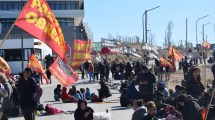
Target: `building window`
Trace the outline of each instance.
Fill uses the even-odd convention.
[[[2,27],[12,27],[10,26],[14,23],[15,19],[0,19],[0,23],[2,24]]]
[[[74,19],[72,18],[57,18],[58,21],[61,27],[66,27],[64,26],[69,27],[73,27],[74,25]]]
[[[47,1],[47,2],[52,10],[74,10],[79,9],[79,2],[77,1]],[[18,2],[0,2],[0,10],[9,11],[21,10],[25,3],[26,2],[22,2],[16,1]]]

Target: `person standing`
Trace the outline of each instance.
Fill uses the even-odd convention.
[[[156,79],[154,74],[151,73],[151,72],[146,65],[142,65],[142,70],[139,74],[137,78],[137,83],[139,83],[139,99],[143,99],[144,102],[148,102],[153,100],[154,88],[153,84],[156,83]]]
[[[97,63],[94,63],[94,70],[93,75],[94,73],[94,77],[96,80],[100,80],[98,78],[99,71],[99,67]]]
[[[3,114],[1,120],[8,120],[8,116],[11,112],[13,109],[13,104],[12,95],[13,91],[12,87],[9,83],[7,78],[4,73],[0,73],[0,83],[4,86],[3,97],[3,104],[2,102],[1,110],[3,110]]]
[[[35,102],[32,98],[33,95],[36,91],[36,86],[37,84],[32,75],[33,72],[32,71],[30,68],[26,68],[24,71],[24,75],[22,76],[21,77],[18,82],[17,86],[19,94],[21,108],[22,108],[23,115],[25,119],[26,120],[35,120],[35,110],[37,106],[37,102]]]
[[[89,64],[88,60],[86,60],[85,64],[84,62],[84,68],[86,73],[87,79],[88,77],[88,71],[90,62]]]
[[[49,85],[50,83],[51,85],[51,75],[52,75],[50,71],[47,69],[46,72],[47,77],[50,81]]]
[[[93,67],[92,63],[89,63],[88,71],[90,80],[91,83],[91,78],[95,83],[95,79],[93,73],[94,69],[94,65]]]
[[[84,61],[80,66],[80,68],[79,68],[82,74],[82,79],[84,79],[84,73],[85,75],[84,68]]]

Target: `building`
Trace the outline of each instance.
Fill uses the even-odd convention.
[[[53,11],[62,29],[66,42],[72,47],[74,38],[75,39],[87,39],[92,38],[91,32],[89,28],[87,23],[83,23],[84,13],[84,0],[46,0],[50,7]],[[5,36],[17,17],[25,3],[26,3],[26,0],[1,0],[0,3],[0,40],[2,40]],[[6,39],[10,39],[11,42],[6,44],[10,47],[13,43],[12,39],[13,40],[16,39],[31,39],[35,38],[33,37],[24,31],[19,28],[15,26],[9,35],[10,36]],[[23,52],[23,55],[19,54],[21,55],[19,56],[25,56],[25,52]],[[18,45],[16,49],[21,49]],[[70,56],[70,53],[67,53],[68,57]],[[41,51],[41,56],[43,56]]]

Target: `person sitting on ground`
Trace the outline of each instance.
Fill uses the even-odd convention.
[[[127,86],[127,81],[123,81],[125,82],[121,81],[121,84],[119,92],[121,93],[125,87],[126,89],[128,85]]]
[[[85,97],[86,93],[86,92],[84,88],[80,88],[80,95],[82,100],[86,100],[86,95]]]
[[[61,98],[64,104],[65,103],[73,103],[79,101],[74,97],[72,96],[67,93],[67,88],[65,87],[64,86],[61,94]]]
[[[165,102],[163,93],[161,92],[159,92],[156,98],[153,100],[156,106],[157,110],[161,110],[161,109],[166,107],[167,105]]]
[[[147,111],[145,106],[143,106],[143,100],[135,100],[133,103],[133,110],[135,111],[132,116],[132,119],[130,120],[143,120],[143,119],[146,115]]]
[[[154,75],[146,65],[142,65],[141,69],[142,67],[142,69],[137,78],[137,83],[139,83],[139,99],[143,99],[144,102],[148,102],[153,100],[154,94],[153,96],[154,92],[154,88],[153,84],[156,83],[156,79]]]
[[[156,117],[156,110],[157,112],[156,108],[156,104],[155,106],[154,102],[150,101],[151,102],[148,102],[146,106],[147,106],[147,115],[142,119],[145,120],[158,120]]]
[[[92,93],[91,96],[91,102],[100,102],[100,100],[98,96],[94,93]]]
[[[157,89],[157,93],[162,92],[164,96],[164,98],[167,98],[169,95],[169,93],[166,87],[165,88],[165,83],[158,83]]]
[[[90,89],[88,88],[86,88],[86,91],[85,96],[87,100],[91,100],[91,96]]]
[[[128,89],[124,88],[121,94],[120,99],[120,103],[122,107],[127,107],[129,105],[129,101],[127,97],[127,90]]]
[[[198,103],[198,100],[195,99],[191,96],[184,94],[182,95],[181,95],[176,99],[177,103],[177,107],[179,108],[177,108],[183,115],[183,120],[202,120],[201,111],[202,109]]]
[[[186,88],[186,92],[189,96],[190,95],[196,99],[198,99],[200,102],[201,103],[203,99],[205,93],[204,92],[205,88],[202,82],[201,81],[200,69],[196,67],[193,67],[189,70],[190,74],[190,80],[187,81]]]
[[[75,111],[74,116],[75,120],[93,120],[93,116],[94,110],[90,107],[87,106],[87,102],[82,100],[79,100],[77,106],[78,104],[78,107]]]
[[[56,88],[54,90],[54,97],[55,101],[60,101],[62,90],[61,89],[61,85],[59,83]]]
[[[99,98],[102,103],[103,99],[103,98],[107,98],[111,96],[112,96],[111,92],[109,88],[105,83],[104,81],[100,81],[101,88],[99,90]]]
[[[80,95],[80,91],[72,91],[70,95],[76,98],[77,100],[82,99]]]
[[[131,84],[128,86],[127,91],[127,97],[130,101],[138,98],[138,92],[136,88],[135,87],[136,82],[134,79]]]

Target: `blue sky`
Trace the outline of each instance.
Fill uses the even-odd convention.
[[[205,33],[208,37],[208,41],[211,43],[215,43],[214,27],[215,21],[215,0],[85,0],[85,16],[84,21],[88,22],[92,32],[93,32],[95,41],[100,41],[100,37],[107,37],[110,32],[113,35],[119,34],[123,36],[139,36],[142,40],[142,15],[144,11],[152,8],[157,6],[161,7],[152,11],[148,12],[148,28],[155,36],[155,43],[160,46],[164,41],[165,32],[168,22],[172,20],[174,24],[173,31],[172,39],[175,44],[179,44],[176,42],[179,40],[185,40],[185,32],[186,18],[188,18],[188,41],[196,44],[195,21],[200,17],[207,15],[209,15],[209,17],[203,19],[198,22],[198,42],[202,41],[202,24],[207,23],[211,23],[205,26]]]

